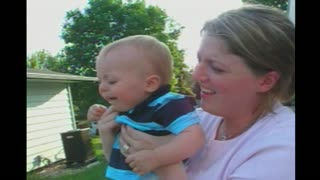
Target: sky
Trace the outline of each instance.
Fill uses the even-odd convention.
[[[242,5],[241,0],[199,0],[195,1],[179,0],[145,0],[148,5],[157,5],[168,13],[166,14],[185,27],[178,41],[178,47],[185,50],[185,62],[190,68],[194,68],[197,62],[196,55],[200,39],[200,30],[205,21],[215,17],[219,14],[230,9],[236,8]],[[87,6],[87,0],[27,0],[27,54],[28,56],[37,51],[46,50],[53,55],[57,54],[64,46],[64,41],[60,37],[65,19],[66,12],[77,8],[82,9]]]

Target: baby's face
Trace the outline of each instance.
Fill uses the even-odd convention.
[[[102,97],[111,104],[116,111],[123,112],[127,111],[131,109],[148,97],[150,95],[145,91],[146,81],[146,74],[143,68],[144,65],[138,63],[143,61],[140,61],[133,58],[139,58],[139,54],[135,49],[128,47],[119,47],[111,50],[103,60],[97,60],[96,66],[97,76],[99,80],[99,92]]]

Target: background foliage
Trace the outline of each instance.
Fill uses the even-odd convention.
[[[241,0],[245,3],[256,4],[261,4],[269,6],[278,8],[284,11],[285,12],[287,11],[288,5],[288,0]]]
[[[132,35],[141,34],[151,35],[168,45],[174,59],[174,69],[173,78],[171,82],[172,91],[190,95],[192,94],[189,83],[189,73],[183,59],[184,55],[184,51],[178,48],[177,41],[183,27],[168,16],[165,11],[157,6],[147,6],[143,0],[132,1],[110,0],[89,0],[87,7],[82,10],[77,9],[67,12],[65,21],[62,32],[62,37],[66,45],[59,55],[53,57],[48,53],[42,51],[31,56],[27,62],[29,67],[38,68],[46,68],[54,71],[92,77],[96,76],[95,67],[95,59],[102,47],[111,42],[124,37]],[[76,116],[76,119],[85,119],[88,107],[95,103],[99,103],[107,105],[98,94],[97,87],[97,83],[73,83],[71,87]],[[38,64],[32,59],[38,59]]]
[[[190,95],[192,95],[191,86],[191,76],[183,60],[184,56],[184,51],[178,48],[177,41],[183,27],[168,16],[165,11],[157,6],[147,6],[143,0],[130,1],[112,0],[89,0],[87,7],[82,10],[77,9],[67,12],[62,32],[62,37],[66,44],[63,50],[55,56],[44,50],[35,53],[28,57],[26,64],[28,68],[44,69],[48,69],[53,71],[91,77],[96,76],[95,67],[95,58],[102,47],[111,42],[124,37],[137,34],[143,34],[152,35],[169,46],[174,59],[174,74],[171,83],[172,91]],[[79,83],[73,83],[71,87],[76,118],[78,120],[86,119],[86,115],[88,107],[93,104],[98,103],[107,105],[105,101],[99,96],[97,83],[83,82]],[[243,0],[244,3],[261,4],[279,8],[286,12],[288,7],[288,0]],[[292,103],[296,102],[294,97]]]

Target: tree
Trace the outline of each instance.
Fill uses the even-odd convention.
[[[64,67],[64,62],[63,57],[59,54],[55,56],[51,55],[47,50],[42,50],[35,52],[28,57],[27,56],[26,63],[27,68],[38,69],[45,69],[53,71],[62,72],[62,67]]]
[[[288,5],[288,0],[243,0],[244,3],[257,4],[261,4],[269,6],[278,8],[284,11],[285,12],[287,11]]]
[[[65,65],[63,70],[73,74],[87,76],[95,76],[95,58],[102,47],[111,42],[124,37],[137,34],[144,34],[153,36],[168,45],[174,58],[174,76],[171,82],[172,90],[176,92],[187,94],[191,94],[191,89],[184,86],[184,77],[187,72],[186,70],[187,66],[183,63],[183,57],[184,51],[177,48],[177,41],[183,27],[168,17],[165,11],[156,6],[147,6],[143,0],[129,1],[125,3],[120,0],[88,0],[88,6],[82,11],[77,9],[67,12],[66,21],[63,27],[62,37],[67,45],[64,47]],[[92,103],[103,102],[97,92],[97,85],[92,84],[89,86],[87,85],[75,84],[72,87],[74,103],[80,106],[76,113],[79,119],[84,118],[87,110]]]
[[[32,54],[28,57],[27,56],[26,62],[27,68],[40,69],[48,69],[49,64],[52,62],[54,62],[54,58],[48,51],[44,50],[40,50]]]

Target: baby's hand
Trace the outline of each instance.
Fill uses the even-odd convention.
[[[91,106],[90,107],[87,114],[87,119],[90,121],[97,121],[101,119],[101,117],[107,109],[105,106],[97,104],[95,104]]]
[[[156,158],[153,150],[142,150],[135,153],[131,154],[127,156],[126,161],[133,170],[135,172],[140,175],[150,172],[158,168],[159,164]]]

